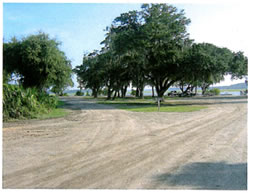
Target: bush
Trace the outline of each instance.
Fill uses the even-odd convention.
[[[75,94],[75,96],[84,96],[84,93],[80,91],[77,91]]]
[[[48,96],[50,95],[44,92],[40,92],[36,89],[35,88],[31,88],[25,89],[20,86],[16,85],[13,85],[3,84],[3,120],[5,121],[12,118],[16,119],[21,118],[33,118],[37,115],[36,114],[48,112],[54,108],[56,108],[58,101],[57,97],[53,96]]]
[[[106,96],[107,96],[108,92],[108,89],[107,88],[103,88],[100,93],[101,95]]]
[[[220,89],[216,88],[215,88],[208,90],[208,92],[206,93],[213,95],[219,95],[220,93]]]
[[[136,96],[136,90],[132,89],[131,91],[131,95],[134,96]]]

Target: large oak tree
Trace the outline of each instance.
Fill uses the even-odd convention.
[[[40,32],[39,34],[35,35],[31,35],[24,38],[20,40],[13,38],[11,42],[4,43],[3,62],[4,69],[6,69],[6,73],[17,73],[20,77],[20,82],[25,88],[30,87],[35,87],[41,90],[43,89],[47,89],[51,87],[55,87],[60,92],[62,92],[62,88],[73,84],[71,77],[72,72],[71,68],[71,64],[65,55],[59,48],[60,42],[50,38],[48,34]]]

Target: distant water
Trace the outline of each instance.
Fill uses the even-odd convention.
[[[221,95],[227,95],[240,96],[240,91],[223,91],[225,92],[220,92]],[[152,90],[150,89],[145,89],[144,94],[144,96],[151,96],[152,94]],[[73,95],[79,90],[69,90],[65,91],[65,92],[71,95],[72,93]],[[170,87],[169,92],[171,91],[175,91],[174,90],[179,92],[181,90],[178,88],[171,88]],[[131,91],[129,89],[127,92],[127,96],[132,96],[130,95]],[[86,91],[82,90],[82,92],[86,93]],[[50,95],[51,94],[53,93],[49,91]],[[155,91],[155,96],[157,96],[156,92]]]
[[[236,96],[240,96],[240,91],[224,91],[226,92],[222,92],[219,94],[224,95],[228,94],[231,95]]]
[[[240,96],[240,91],[227,91],[223,92],[220,92],[221,95],[227,95]],[[144,96],[151,96],[152,94],[152,92],[144,92]],[[155,94],[156,96],[156,93]]]

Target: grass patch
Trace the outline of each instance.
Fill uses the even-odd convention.
[[[59,108],[65,105],[65,102],[63,101],[58,100],[57,108]]]
[[[97,103],[101,104],[110,105],[116,108],[130,111],[137,112],[156,112],[158,111],[158,107],[156,103],[153,101],[146,101],[148,100],[144,101],[136,99],[138,100],[128,101],[100,101]],[[161,104],[160,111],[161,112],[188,112],[199,111],[199,110],[207,108],[206,106],[200,105],[183,104],[179,103],[164,102]]]
[[[240,92],[242,90],[242,91],[246,89],[221,89],[220,88],[220,92]]]
[[[56,118],[63,117],[69,113],[63,109],[59,108],[55,108],[57,109],[54,109],[48,113],[46,114],[40,114],[35,117],[38,119],[43,119]]]
[[[156,99],[151,96],[144,96],[144,99],[135,97],[133,96],[127,96],[124,98],[120,98],[116,97],[113,101],[113,99],[109,100],[108,101],[106,96],[100,96],[96,98],[95,98],[92,96],[84,96],[83,98],[86,100],[99,101],[103,101],[101,102],[106,101],[118,102],[120,101],[129,102],[134,101],[143,102],[151,100],[149,101],[156,101],[154,100]]]
[[[183,105],[181,106],[161,106],[160,108],[160,112],[189,112],[198,111],[202,109],[206,108],[208,107],[202,106],[193,106],[189,105],[187,106]],[[153,107],[143,107],[129,108],[125,109],[130,111],[139,112],[156,112],[158,111],[158,107],[157,107],[151,106]]]
[[[61,107],[65,105],[65,102],[64,101],[60,101],[59,99],[57,106],[58,107],[54,109],[47,113],[39,114],[35,116],[37,120],[38,119],[42,119],[57,118],[66,116],[68,113],[65,109],[61,108]]]

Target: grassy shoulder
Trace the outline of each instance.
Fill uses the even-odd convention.
[[[99,105],[100,104],[110,105],[116,108],[130,111],[137,112],[158,112],[158,108],[157,104],[153,101],[148,101],[144,99],[138,99],[137,100],[127,101],[121,100],[123,101],[98,101]],[[199,110],[207,108],[206,106],[200,105],[192,105],[176,103],[163,102],[160,107],[160,112],[188,112],[199,111]]]
[[[220,92],[239,92],[244,90],[246,89],[220,89]]]
[[[202,109],[207,108],[208,107],[202,106],[187,106],[181,105],[183,106],[161,106],[160,108],[160,112],[189,112],[198,111]],[[123,108],[119,107],[122,109],[135,112],[156,112],[158,111],[158,107],[156,106],[150,106],[146,107],[126,107]]]
[[[39,114],[35,116],[37,120],[38,119],[44,119],[57,118],[66,116],[69,113],[64,109],[60,107],[64,106],[65,102],[61,101],[58,101],[57,108],[54,109],[47,113],[45,113]]]
[[[112,100],[107,100],[107,97],[105,96],[99,96],[96,98],[95,98],[92,96],[83,96],[82,98],[86,100],[97,101],[99,101],[103,103],[105,101],[107,102],[105,103],[116,102],[123,102],[121,103],[130,102],[154,102],[156,99],[156,97],[148,96],[144,96],[143,100],[142,98],[138,98],[133,96],[127,96],[124,98],[115,98],[115,99],[111,101]],[[174,97],[164,96],[164,99],[167,100],[176,100],[184,98],[182,97]]]

